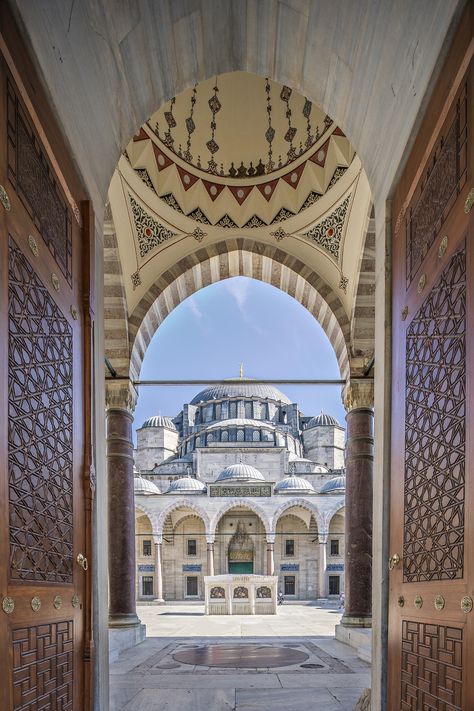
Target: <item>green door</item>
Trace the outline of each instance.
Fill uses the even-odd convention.
[[[229,562],[229,574],[253,574],[253,562]]]

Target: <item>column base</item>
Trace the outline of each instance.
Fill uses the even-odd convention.
[[[126,613],[122,614],[109,614],[109,628],[122,628],[137,627],[141,625],[141,622],[136,613]]]
[[[341,620],[340,624],[344,627],[372,628],[372,616],[353,616],[344,614]]]
[[[162,598],[154,598],[153,600],[153,604],[162,605],[166,604],[165,603],[165,600]]]
[[[146,636],[146,626],[140,623],[139,624],[119,627],[109,627],[109,664],[117,660],[122,652],[139,644],[145,640]]]

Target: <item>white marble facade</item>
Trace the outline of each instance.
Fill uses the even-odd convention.
[[[150,601],[203,600],[205,596],[204,576],[242,574],[273,575],[278,576],[278,588],[290,599],[315,599],[339,594],[344,589],[344,503],[345,497],[344,430],[335,418],[323,413],[314,417],[304,417],[297,406],[275,388],[243,379],[204,389],[174,418],[157,416],[148,419],[137,432],[135,491],[136,517],[137,599]]]

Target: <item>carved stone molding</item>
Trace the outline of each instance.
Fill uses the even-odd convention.
[[[106,407],[110,409],[121,409],[126,410],[132,414],[134,412],[138,397],[137,391],[130,380],[106,380]]]
[[[356,380],[352,379],[347,381],[342,393],[342,398],[344,406],[347,412],[360,408],[373,408],[374,404],[374,381],[371,379]]]

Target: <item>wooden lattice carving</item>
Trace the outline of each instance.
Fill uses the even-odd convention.
[[[12,82],[8,81],[8,176],[40,234],[68,282],[72,285],[72,224],[70,211],[58,185],[53,169],[20,101]]]
[[[466,180],[468,139],[467,130],[467,91],[465,86],[457,102],[446,131],[442,132],[435,147],[427,168],[414,195],[407,214],[407,231],[406,264],[407,286],[409,286],[447,217]]]
[[[13,681],[13,711],[38,711],[42,709],[66,711],[73,711],[73,622],[69,620],[34,626],[12,629]]]
[[[10,237],[9,242],[9,289],[8,434],[10,540],[10,570],[12,579],[32,580],[72,584],[73,537],[73,380],[73,337],[70,325],[22,252]]]
[[[463,630],[457,627],[422,623],[404,620],[402,624],[401,681],[401,711],[462,711],[463,659]]]
[[[465,431],[465,405],[466,255],[463,249],[455,254],[414,317],[407,331],[406,344],[406,391],[403,573],[405,582],[454,579],[463,577],[464,539]]]

